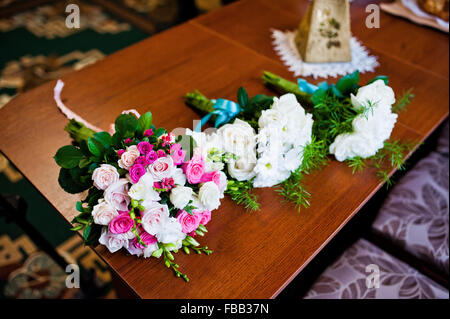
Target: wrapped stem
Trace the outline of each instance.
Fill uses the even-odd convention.
[[[262,78],[264,84],[281,94],[290,93],[295,94],[301,104],[304,105],[312,106],[311,95],[307,93],[300,91],[297,83],[287,80],[277,75],[267,71],[264,71]]]
[[[64,130],[68,132],[73,139],[78,143],[80,143],[83,141],[87,142],[90,137],[93,137],[96,132],[92,129],[88,128],[83,124],[73,119],[72,118],[66,126],[65,126]]]
[[[195,91],[187,93],[184,97],[185,101],[186,104],[203,113],[206,114],[210,113],[214,111],[213,107],[214,103],[201,93],[199,91],[195,90]]]

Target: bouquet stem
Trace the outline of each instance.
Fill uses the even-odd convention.
[[[309,106],[312,106],[311,95],[304,92],[300,91],[297,83],[287,80],[277,75],[267,71],[264,71],[262,78],[264,84],[272,88],[280,94],[291,93],[295,94],[301,104]]]
[[[213,102],[201,93],[199,91],[195,90],[195,91],[187,93],[184,97],[185,101],[186,104],[203,113],[206,114],[213,112],[214,110],[213,106],[214,104]]]
[[[83,124],[73,119],[72,118],[66,126],[65,126],[64,130],[68,132],[73,139],[78,143],[80,143],[83,141],[87,142],[89,138],[94,136],[95,132],[91,129],[88,128]]]

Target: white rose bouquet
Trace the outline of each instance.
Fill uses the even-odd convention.
[[[159,258],[163,256],[165,265],[173,270],[176,275],[188,281],[188,277],[179,270],[179,266],[175,263],[173,253],[181,249],[188,254],[192,250],[198,253],[210,254],[208,247],[201,247],[194,237],[204,236],[207,231],[206,226],[211,219],[211,212],[219,207],[227,185],[227,178],[220,165],[207,165],[206,156],[198,150],[191,151],[192,138],[188,136],[180,136],[176,139],[174,135],[162,128],[156,128],[152,124],[152,116],[150,112],[141,115],[123,114],[116,119],[113,134],[106,132],[97,132],[72,119],[65,128],[74,139],[74,144],[61,147],[53,158],[60,167],[59,183],[64,190],[70,193],[78,193],[88,190],[86,197],[83,201],[77,202],[76,208],[80,213],[72,222],[76,225],[71,230],[82,231],[86,244],[92,244],[98,241],[112,253],[125,249],[130,255]]]
[[[403,168],[405,155],[413,148],[416,143],[407,141],[389,141],[393,129],[399,112],[403,110],[413,97],[410,89],[396,102],[394,91],[388,85],[388,78],[384,76],[379,76],[373,79],[363,86],[359,86],[359,73],[355,72],[343,77],[335,84],[321,83],[317,86],[311,84],[300,78],[297,84],[266,71],[262,78],[265,84],[283,94],[288,93],[294,94],[308,107],[312,110],[314,120],[313,135],[316,140],[321,142],[321,146],[314,151],[314,157],[324,159],[328,154],[332,154],[339,161],[345,161],[354,171],[359,171],[369,165],[375,167],[380,178],[389,183],[389,173],[393,167]]]
[[[285,94],[279,98],[262,95],[257,95],[250,99],[245,89],[240,88],[237,97],[238,103],[222,99],[216,100],[210,100],[197,91],[188,93],[185,98],[187,104],[208,114],[197,127],[195,131],[187,130],[186,134],[192,136],[199,150],[207,159],[207,167],[226,167],[225,171],[228,176],[228,186],[226,193],[239,204],[245,205],[247,209],[255,210],[259,208],[256,196],[250,191],[254,188],[281,185],[283,190],[288,185],[296,182],[289,179],[302,171],[303,154],[314,145],[312,141],[312,129],[313,125],[312,114],[307,113],[294,94]],[[307,192],[299,185],[289,193],[281,192],[288,198],[293,200],[300,206],[307,206]],[[214,115],[216,115],[215,122],[217,129],[210,129],[200,132],[200,127]]]

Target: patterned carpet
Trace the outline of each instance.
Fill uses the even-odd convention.
[[[96,62],[114,52],[201,13],[212,10],[223,4],[220,0],[152,0],[76,1],[0,0],[0,108],[16,96],[47,81],[52,80]],[[66,273],[41,251],[37,249],[35,243],[19,227],[0,218],[0,298],[85,298],[80,289],[67,289],[65,285]],[[95,271],[96,285],[106,287],[99,297],[112,298],[116,297],[115,289],[109,289],[111,282],[111,275],[106,266],[89,248],[84,246],[79,237],[70,231],[67,223],[0,153],[0,193],[5,194],[18,194],[28,202],[27,218],[69,263],[76,263],[85,271]],[[65,8],[68,3],[77,3],[80,9],[80,29],[70,29],[65,26],[66,13]]]

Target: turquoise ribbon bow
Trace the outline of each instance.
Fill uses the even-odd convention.
[[[322,82],[318,84],[318,86],[312,84],[307,82],[305,79],[301,79],[301,78],[297,80],[300,91],[302,91],[308,94],[312,94],[317,90],[320,88],[325,90],[329,87],[327,82]]]
[[[215,110],[202,118],[193,131],[200,132],[202,126],[210,119],[212,115],[216,114],[217,116],[215,123],[216,128],[221,125],[227,123],[234,118],[241,112],[241,108],[238,103],[229,100],[223,99],[219,99],[215,100],[210,100],[214,103],[213,107]]]

